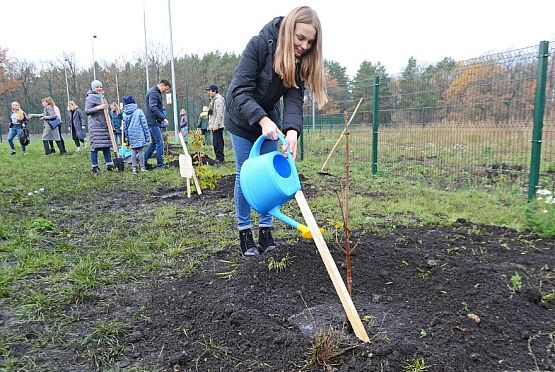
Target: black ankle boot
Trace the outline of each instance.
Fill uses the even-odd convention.
[[[107,165],[107,171],[113,171],[114,170],[114,166],[112,165]]]
[[[271,227],[260,227],[259,230],[259,241],[258,239],[260,253],[273,251],[276,247],[273,239],[271,231]]]
[[[240,239],[240,245],[242,253],[245,257],[249,257],[258,256],[259,252],[254,242],[252,233],[251,229],[245,229],[239,231]]]
[[[98,166],[94,166],[92,169],[93,173],[98,173],[100,172],[100,168]]]

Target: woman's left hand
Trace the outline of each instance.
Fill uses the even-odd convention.
[[[284,155],[286,158],[288,155],[287,150],[288,148],[291,152],[294,160],[296,159],[297,147],[297,138],[298,134],[297,131],[291,129],[287,131],[287,133],[285,137],[287,144],[282,145],[281,150],[281,152],[285,154]]]

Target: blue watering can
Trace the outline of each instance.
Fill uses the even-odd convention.
[[[268,213],[278,219],[300,231],[303,238],[311,238],[312,236],[308,227],[303,225],[283,214],[280,210],[280,206],[294,197],[296,193],[301,187],[299,178],[292,154],[288,150],[288,158],[284,157],[279,151],[274,151],[261,155],[260,150],[263,143],[267,138],[261,135],[252,146],[249,157],[243,164],[240,173],[240,183],[242,192],[250,206],[258,212],[263,214]],[[278,133],[279,139],[285,144],[287,143],[282,134]]]

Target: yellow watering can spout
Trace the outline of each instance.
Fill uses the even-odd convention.
[[[307,239],[311,239],[312,237],[312,235],[309,228],[307,226],[300,224],[296,227],[298,228],[296,229],[300,231],[303,238]],[[319,228],[319,229],[322,234],[325,230],[323,228]]]

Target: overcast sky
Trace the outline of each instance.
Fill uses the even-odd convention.
[[[318,12],[323,27],[324,57],[345,66],[349,75],[353,77],[362,61],[382,62],[390,73],[400,72],[412,55],[421,64],[435,63],[446,57],[463,60],[494,52],[536,45],[542,40],[555,41],[555,0],[472,0],[460,1],[438,0],[340,0],[271,1],[265,0],[171,0],[174,55],[200,54],[213,51],[241,53],[250,38],[275,16],[284,15],[296,5],[309,5]],[[95,0],[91,1],[57,0],[44,1],[28,0],[9,0],[1,3],[4,10],[0,27],[0,48],[8,48],[8,57],[33,61],[62,59],[63,52],[75,53],[77,66],[86,68],[92,65],[93,43],[96,60],[100,62],[125,57],[134,60],[144,52],[143,0]],[[168,0],[145,0],[147,39],[148,43],[160,43],[170,48]]]

